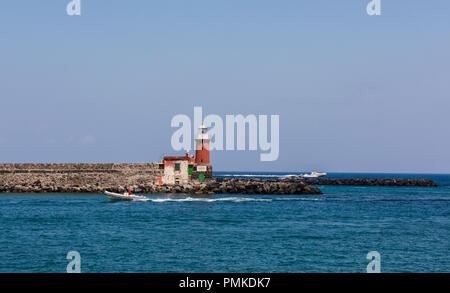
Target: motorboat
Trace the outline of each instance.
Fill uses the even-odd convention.
[[[301,177],[306,178],[317,178],[322,177],[327,175],[327,173],[316,172],[314,171],[309,174],[302,174]]]
[[[132,194],[125,193],[123,194],[116,193],[105,191],[105,195],[111,200],[134,201],[132,200],[147,200],[148,198],[144,196],[140,196]]]

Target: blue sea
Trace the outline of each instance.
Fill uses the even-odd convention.
[[[69,262],[66,258],[68,251],[79,251],[81,258],[81,271],[87,273],[104,272],[358,272],[364,273],[369,262],[366,257],[369,252],[376,251],[381,255],[381,272],[450,272],[450,175],[408,174],[346,174],[334,173],[328,177],[368,177],[429,178],[440,184],[440,188],[319,186],[325,194],[310,196],[278,196],[216,195],[208,197],[149,195],[148,200],[131,202],[112,202],[103,195],[91,194],[0,194],[0,272],[46,272],[64,273]],[[260,177],[271,178],[293,175],[289,173],[272,173],[218,172],[216,176]]]

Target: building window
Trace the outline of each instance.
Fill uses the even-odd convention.
[[[181,164],[177,163],[175,165],[175,171],[180,171],[180,165]]]

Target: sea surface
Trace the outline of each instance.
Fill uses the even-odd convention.
[[[69,262],[66,258],[68,251],[78,251],[81,256],[81,271],[86,273],[101,272],[365,272],[369,261],[365,258],[370,251],[377,251],[381,256],[381,272],[450,272],[450,175],[410,174],[347,174],[333,173],[328,177],[368,177],[429,178],[440,184],[440,188],[400,187],[367,187],[319,186],[325,195],[303,196],[278,196],[216,195],[208,197],[149,195],[148,200],[131,202],[112,202],[103,195],[89,194],[0,194],[0,272],[49,272],[64,273]],[[269,178],[289,176],[294,173],[271,173],[217,172],[216,176],[262,177]]]

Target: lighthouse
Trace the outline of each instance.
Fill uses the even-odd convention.
[[[207,128],[204,124],[199,127],[199,132],[195,140],[196,142],[196,154],[195,161],[197,165],[209,165],[210,163],[210,139],[207,133]]]
[[[157,177],[155,183],[159,185],[164,184],[174,185],[179,184],[183,185],[192,182],[198,182],[202,183],[212,177],[212,167],[210,163],[210,139],[207,133],[207,127],[202,124],[199,128],[200,131],[195,139],[196,145],[196,150],[195,157],[186,153],[185,156],[165,156],[157,166],[159,177]]]

